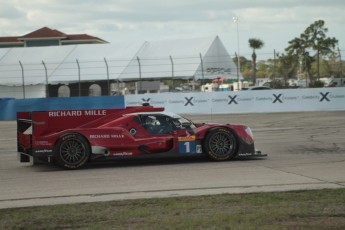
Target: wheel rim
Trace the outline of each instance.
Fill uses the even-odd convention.
[[[209,146],[211,151],[215,154],[219,156],[223,156],[226,155],[231,154],[233,149],[234,149],[234,142],[232,137],[227,134],[221,133],[217,133],[211,138]]]
[[[69,164],[77,164],[81,162],[84,158],[86,154],[86,149],[83,143],[78,140],[74,139],[70,140],[69,140],[63,143],[60,148],[60,155],[63,161]]]

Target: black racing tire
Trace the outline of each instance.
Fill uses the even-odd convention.
[[[62,136],[57,143],[54,153],[55,161],[57,165],[65,169],[77,169],[83,167],[90,157],[91,153],[90,145],[86,139],[82,135],[75,133],[70,133]]]
[[[221,161],[229,160],[235,157],[237,153],[238,149],[238,141],[237,137],[234,132],[227,128],[223,127],[213,128],[209,133],[208,132],[203,142],[203,150],[210,158],[214,160]]]

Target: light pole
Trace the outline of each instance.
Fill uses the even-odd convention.
[[[238,27],[239,19],[238,17],[233,17],[233,21],[236,23],[237,27],[237,63],[238,61],[237,66],[237,70],[238,90],[240,89],[240,56],[239,39],[239,31]]]

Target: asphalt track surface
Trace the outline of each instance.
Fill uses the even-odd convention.
[[[170,158],[125,160],[102,163],[93,163],[80,170],[69,171],[50,165],[40,165],[32,166],[17,162],[16,151],[16,121],[0,121],[0,208],[22,207],[44,205],[143,198],[184,196],[195,195],[281,191],[332,188],[345,188],[345,111],[336,112],[319,112],[252,114],[226,115],[187,116],[195,121],[202,122],[240,123],[249,125],[253,130],[257,148],[268,154],[267,159],[245,159],[223,162],[214,162],[204,158]]]

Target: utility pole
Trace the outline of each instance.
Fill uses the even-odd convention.
[[[319,61],[320,55],[320,48],[318,44],[317,49],[317,79],[319,82],[320,78],[320,59]]]
[[[343,77],[343,73],[342,62],[341,53],[339,48],[338,46],[338,50],[340,61],[340,77],[342,78]]]
[[[273,72],[273,81],[275,79],[276,71],[276,52],[274,48],[274,59]]]

